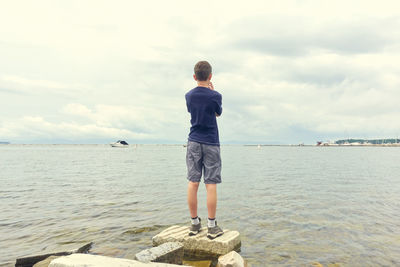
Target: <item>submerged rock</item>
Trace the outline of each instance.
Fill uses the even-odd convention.
[[[210,267],[210,266],[212,262],[211,260],[183,260],[183,264],[194,267]]]
[[[194,236],[189,236],[189,226],[182,226],[176,225],[170,227],[153,237],[153,246],[157,246],[167,242],[181,242],[184,246],[184,251],[185,255],[205,257],[217,257],[225,254],[233,250],[239,250],[241,245],[240,234],[236,231],[232,231],[225,229],[223,235],[211,240],[207,238],[207,227],[202,228],[201,232]]]
[[[178,242],[166,242],[157,247],[152,247],[154,248],[144,250],[140,252],[135,255],[135,259],[142,262],[160,262],[178,264],[182,264],[183,257],[184,253],[183,244]]]
[[[124,255],[125,251],[118,248],[113,247],[109,246],[104,246],[104,247],[100,245],[102,247],[97,247],[92,250],[91,249],[91,254],[107,256],[112,257],[120,257]]]

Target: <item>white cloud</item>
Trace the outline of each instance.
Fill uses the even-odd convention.
[[[14,76],[8,75],[4,75],[0,78],[5,82],[9,82],[17,84],[26,87],[37,87],[48,88],[61,89],[65,89],[68,87],[65,85],[57,82],[44,80],[30,80],[23,77]]]
[[[87,86],[77,83],[71,84],[63,82],[51,80],[39,79],[35,79],[14,75],[0,75],[0,86],[14,92],[19,93],[32,94],[41,95],[45,96],[47,94],[54,95],[58,95],[66,97],[76,96],[78,94],[84,91],[87,93],[90,93],[91,89]]]
[[[41,117],[33,117],[27,116],[17,120],[4,122],[0,125],[0,136],[13,140],[16,140],[23,143],[26,140],[35,142],[35,140],[46,140],[47,142],[50,140],[74,141],[79,140],[93,140],[94,142],[98,140],[107,140],[114,141],[117,139],[134,139],[144,140],[149,138],[149,135],[144,133],[136,133],[127,129],[102,126],[97,125],[93,123],[87,124],[83,124],[67,122],[54,123],[47,121]]]
[[[93,117],[93,114],[91,110],[85,106],[81,104],[75,103],[71,103],[63,107],[62,111],[67,114],[82,116],[84,117],[91,118]]]
[[[25,116],[21,118],[10,120],[3,120],[0,124],[0,136],[6,140],[16,140],[20,142],[26,140],[33,142],[36,140],[62,140],[66,141],[83,140],[92,140],[92,142],[101,142],[112,141],[116,139],[125,139],[133,142],[138,141],[151,141],[156,142],[160,140],[166,141],[170,140],[177,141],[176,133],[182,135],[185,128],[183,121],[174,119],[184,114],[175,114],[175,117],[168,117],[169,114],[162,111],[144,107],[100,105],[98,105],[92,110],[84,105],[77,103],[70,103],[60,109],[60,113],[65,114],[63,122],[56,121],[54,122],[40,116]]]

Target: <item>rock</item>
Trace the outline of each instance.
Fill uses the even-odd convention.
[[[58,258],[51,261],[49,267],[110,267],[114,266],[123,267],[178,267],[176,266],[182,267],[182,265],[169,264],[165,263],[157,263],[153,262],[145,263],[134,260],[125,259],[119,258],[114,258],[105,256],[86,254],[82,254],[76,253],[78,254],[72,254],[67,256],[63,256]]]
[[[230,252],[218,258],[218,266],[221,267],[244,267],[245,265],[245,263],[242,257],[237,252],[233,251]]]
[[[196,261],[192,260],[183,260],[183,264],[194,267],[210,267],[210,266],[212,262],[213,261],[207,260]]]
[[[90,242],[76,249],[70,249],[63,251],[53,252],[51,251],[41,255],[22,257],[24,258],[18,258],[16,261],[15,267],[30,267],[39,262],[51,256],[60,256],[69,255],[73,253],[85,253],[89,251],[92,246],[93,242]]]
[[[158,262],[178,264],[182,264],[183,257],[184,253],[183,244],[178,242],[166,242],[157,247],[152,247],[154,248],[144,250],[140,252],[135,255],[135,259],[142,262]]]
[[[223,235],[213,240],[207,239],[207,227],[202,228],[201,232],[194,236],[189,236],[189,226],[182,226],[176,225],[170,227],[153,237],[153,246],[157,246],[167,242],[181,242],[184,246],[184,251],[185,255],[197,257],[217,257],[225,254],[233,250],[239,250],[241,245],[240,234],[236,231],[232,231],[225,229]]]
[[[48,267],[51,261],[61,256],[51,256],[47,258],[46,259],[36,263],[36,264],[33,265],[33,267]]]

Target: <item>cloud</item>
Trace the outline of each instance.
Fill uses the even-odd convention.
[[[161,109],[154,109],[150,107],[121,106],[105,105],[96,105],[93,111],[81,104],[71,103],[66,106],[62,109],[64,113],[76,116],[81,119],[87,119],[97,125],[108,127],[114,127],[134,130],[136,132],[157,134],[157,129],[161,128],[169,124],[177,124],[174,118],[167,115],[173,111],[171,109],[165,112]]]
[[[29,94],[44,95],[46,94],[57,95],[65,97],[70,97],[75,96],[82,91],[90,92],[90,90],[87,86],[77,83],[73,84],[57,81],[41,79],[34,79],[16,75],[0,75],[0,85],[4,88],[3,91],[13,92],[23,94]]]
[[[326,138],[352,136],[362,137],[371,136],[397,136],[400,131],[399,124],[395,121],[395,117],[400,115],[394,95],[399,85],[398,79],[393,74],[397,71],[397,67],[389,67],[392,61],[385,58],[385,56],[367,55],[357,58],[349,59],[341,55],[320,54],[312,57],[281,60],[274,57],[258,58],[256,54],[253,61],[250,56],[244,65],[235,73],[225,73],[218,77],[216,82],[223,90],[223,97],[225,117],[222,121],[223,132],[226,138],[240,139],[246,136],[250,140],[280,140],[286,138],[298,142],[304,141],[310,142],[321,137]],[[308,138],[297,136],[298,131],[310,133]],[[338,75],[336,79],[327,79],[323,77],[332,73]],[[253,70],[249,78],[249,72],[248,67]],[[378,71],[385,68],[386,74]]]
[[[138,141],[158,142],[159,139],[165,141],[172,140],[177,141],[176,133],[182,134],[185,128],[182,123],[185,120],[174,120],[183,114],[178,114],[174,117],[168,117],[168,114],[160,110],[152,110],[152,108],[124,106],[98,105],[92,110],[84,105],[77,103],[70,103],[60,109],[60,113],[65,114],[63,121],[54,121],[38,116],[25,116],[21,118],[10,120],[3,120],[0,124],[0,135],[3,139],[19,141],[28,140],[35,143],[38,139],[47,143],[56,140],[64,142],[76,142],[83,140],[91,142],[110,142],[117,139],[125,139],[133,142]]]
[[[66,141],[70,140],[75,141],[81,139],[91,139],[95,140],[107,138],[111,140],[116,139],[119,137],[145,139],[147,135],[134,133],[128,130],[110,127],[104,127],[93,124],[83,124],[60,122],[62,123],[52,123],[47,121],[41,117],[33,117],[27,116],[15,121],[10,121],[3,123],[0,128],[0,135],[6,138],[20,141],[25,140],[45,140],[49,141],[53,139]]]
[[[324,51],[328,53],[333,53],[349,55],[354,54],[376,53],[382,51],[391,45],[395,44],[399,41],[398,32],[386,31],[381,30],[389,25],[394,29],[400,25],[400,20],[398,17],[386,18],[355,19],[349,18],[345,21],[327,21],[321,20],[315,21],[315,17],[275,15],[271,16],[248,17],[235,21],[225,29],[231,33],[225,45],[233,49],[257,52],[284,57],[303,56],[317,52]]]
[[[68,87],[65,85],[57,82],[45,80],[32,80],[16,76],[4,75],[0,78],[5,82],[9,82],[17,84],[26,87],[35,87],[48,88],[61,89],[65,89]]]

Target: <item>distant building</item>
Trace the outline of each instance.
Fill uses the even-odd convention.
[[[400,139],[396,138],[393,138],[389,139],[346,139],[338,140],[334,142],[328,141],[329,142],[318,141],[316,145],[319,146],[400,146]]]

